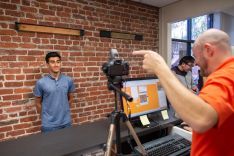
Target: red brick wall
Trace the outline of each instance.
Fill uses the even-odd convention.
[[[32,91],[36,81],[46,72],[46,66],[44,60],[45,54],[49,51],[59,51],[62,56],[63,72],[73,77],[76,87],[75,99],[71,109],[72,113],[73,124],[79,124],[100,119],[113,110],[114,102],[113,93],[107,89],[106,78],[101,69],[101,65],[108,60],[108,55],[110,48],[117,48],[120,56],[130,63],[130,77],[142,77],[146,75],[139,65],[142,60],[132,56],[131,51],[138,49],[152,49],[154,50],[158,48],[158,24],[159,20],[158,15],[158,8],[156,8],[125,0],[70,0],[66,1],[52,0],[0,0],[0,140],[4,140],[39,132],[41,123],[38,113],[37,115]],[[76,29],[84,29],[86,34],[82,37],[28,32],[19,32],[15,30],[15,22],[19,22]],[[142,34],[145,40],[141,41],[126,40],[105,38],[99,38],[99,29]]]

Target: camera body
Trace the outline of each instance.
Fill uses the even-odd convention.
[[[109,77],[121,76],[128,75],[129,73],[129,66],[128,62],[125,61],[118,58],[118,51],[115,49],[111,49],[110,52],[110,56],[109,61],[103,64],[102,67],[103,72]]]

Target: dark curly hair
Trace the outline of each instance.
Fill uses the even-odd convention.
[[[60,61],[61,59],[61,57],[59,53],[57,52],[48,52],[46,55],[45,59],[46,63],[49,63],[49,58],[54,57],[59,57]]]
[[[185,56],[181,58],[179,62],[179,66],[180,65],[184,63],[186,64],[190,63],[194,63],[195,61],[194,57],[190,56]]]

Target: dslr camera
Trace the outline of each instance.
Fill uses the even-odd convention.
[[[109,60],[109,61],[103,64],[102,67],[103,72],[105,73],[107,77],[112,77],[128,75],[129,73],[129,66],[128,62],[127,62],[123,60],[119,59],[118,55],[118,51],[115,49],[111,49],[109,55],[110,55]]]

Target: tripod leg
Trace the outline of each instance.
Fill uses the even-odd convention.
[[[147,153],[141,143],[137,135],[136,134],[136,133],[131,124],[129,121],[130,120],[126,120],[125,122],[127,126],[130,131],[130,132],[138,146],[141,150],[142,154],[142,155],[146,156],[147,154]]]
[[[111,154],[111,150],[113,141],[113,137],[115,132],[115,125],[113,124],[111,124],[109,129],[108,140],[107,141],[106,150],[104,155],[106,156],[110,156]]]

